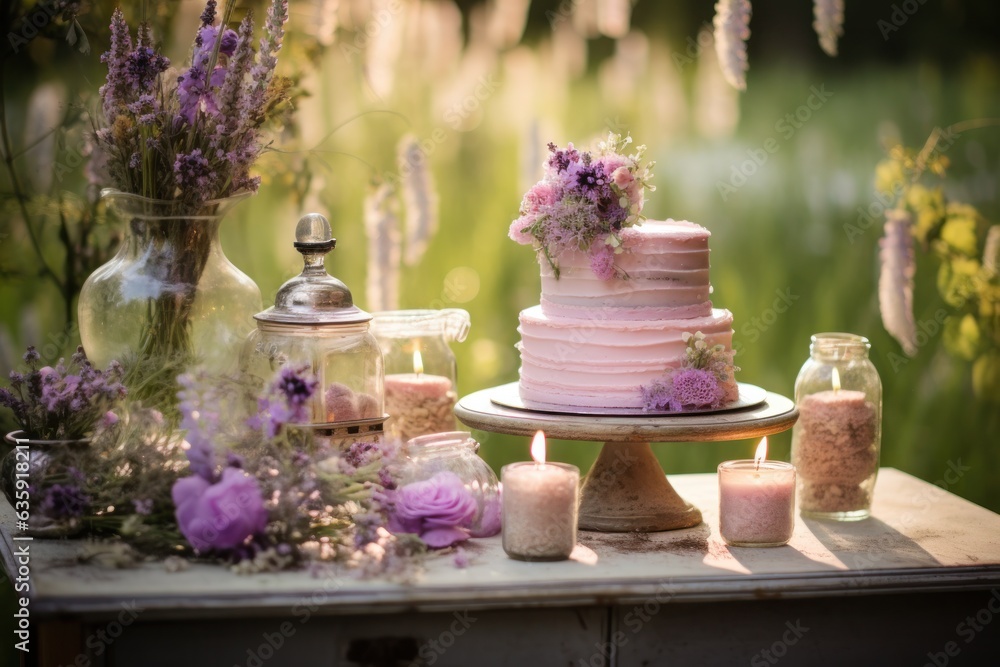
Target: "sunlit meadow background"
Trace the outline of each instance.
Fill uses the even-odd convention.
[[[461,395],[517,379],[517,311],[538,302],[539,280],[533,253],[505,238],[523,193],[538,177],[547,141],[584,143],[611,130],[631,133],[656,159],[656,190],[647,201],[647,215],[693,220],[711,229],[714,301],[734,312],[742,380],[789,396],[813,332],[844,331],[867,335],[884,384],[883,465],[896,467],[1000,512],[1000,409],[972,396],[969,365],[944,351],[939,332],[930,332],[915,358],[907,359],[881,326],[876,291],[879,215],[869,227],[857,212],[874,204],[873,171],[887,144],[921,145],[933,128],[962,120],[1000,115],[1000,61],[993,40],[999,12],[991,2],[911,3],[917,10],[894,17],[891,2],[849,3],[839,58],[823,55],[812,29],[811,2],[759,2],[753,19],[747,92],[738,93],[724,82],[708,39],[698,33],[712,18],[710,1],[672,3],[585,0],[558,2],[351,1],[291,0],[291,36],[279,68],[301,77],[295,121],[282,129],[259,169],[264,181],[258,196],[234,210],[223,226],[223,246],[230,259],[258,283],[268,306],[277,288],[302,267],[292,246],[294,223],[306,211],[319,211],[331,219],[339,244],[326,263],[366,308],[367,249],[362,206],[375,181],[395,174],[397,143],[407,133],[421,141],[439,209],[439,227],[420,263],[400,268],[400,308],[465,307],[473,316],[470,338],[455,346]],[[3,86],[12,144],[18,153],[61,121],[68,107],[94,108],[112,3],[96,0],[82,19],[93,49],[84,56],[60,41],[39,37],[5,60]],[[21,216],[9,197],[0,224],[0,365],[5,375],[28,343],[69,351],[77,343],[56,291],[40,274]],[[950,149],[949,193],[997,220],[1000,129],[965,133]],[[34,195],[88,196],[84,165],[72,157],[80,141],[78,128],[42,141],[14,161]],[[720,460],[747,457],[756,443],[660,444],[654,448],[668,473],[713,472]],[[184,60],[202,2],[153,4],[157,32],[174,63]],[[528,456],[527,440],[478,432],[482,454],[494,468]],[[934,287],[936,265],[921,253],[916,302],[917,321],[930,322],[944,305]],[[42,252],[56,268],[64,259],[55,213],[38,200]],[[551,457],[589,467],[600,444],[555,442]],[[772,438],[772,457],[788,459],[788,433]],[[122,2],[131,22],[139,18],[140,2]],[[0,171],[0,189],[10,192],[10,176]],[[117,227],[109,222],[100,237],[109,239]]]

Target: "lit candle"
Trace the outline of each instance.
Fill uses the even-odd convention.
[[[842,389],[838,369],[834,367],[831,374],[831,389],[807,395],[800,399],[798,405],[800,416],[794,433],[793,462],[799,475],[799,503],[805,515],[832,518],[855,514],[855,518],[865,518],[870,502],[870,497],[878,467],[878,419],[876,407],[862,391]]]
[[[502,470],[503,527],[502,540],[504,550],[511,558],[528,561],[564,560],[569,557],[576,543],[579,491],[579,468],[568,464],[545,462],[545,436],[540,430],[535,436],[531,449],[534,462],[519,462],[506,465]]]
[[[720,499],[720,532],[726,543],[732,546],[748,546],[759,547],[784,545],[791,538],[794,526],[795,486],[795,468],[789,463],[766,460],[767,442],[765,437],[759,445],[754,460],[740,460],[723,462],[718,468],[718,475]]]
[[[405,441],[421,435],[454,431],[456,426],[453,411],[457,396],[452,381],[447,377],[424,373],[422,357],[418,348],[413,354],[413,373],[387,375],[385,379],[385,407],[391,419],[389,429]]]

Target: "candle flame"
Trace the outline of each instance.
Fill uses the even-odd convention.
[[[754,459],[755,463],[755,469],[759,469],[761,463],[766,460],[767,452],[767,437],[763,437],[756,450]]]
[[[841,387],[841,382],[839,373],[837,368],[833,366],[832,371],[832,379],[831,379],[834,392],[840,391]]]
[[[536,463],[543,464],[546,462],[546,445],[544,431],[538,431],[535,435],[531,447],[531,455]]]
[[[421,353],[418,348],[417,350],[414,350],[413,357],[413,366],[415,374],[420,375],[424,372],[424,370]]]

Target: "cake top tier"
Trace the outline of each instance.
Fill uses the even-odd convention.
[[[650,254],[673,250],[696,250],[708,247],[709,230],[697,224],[687,221],[678,221],[669,219],[664,221],[654,220],[647,220],[636,226],[625,229],[621,232],[622,246],[625,251],[642,254]]]

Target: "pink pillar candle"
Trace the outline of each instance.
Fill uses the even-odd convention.
[[[503,466],[502,471],[502,497],[503,513],[502,542],[504,550],[511,558],[528,561],[566,560],[576,545],[580,474],[577,467],[562,463],[519,462]]]
[[[781,546],[790,540],[794,527],[795,493],[795,469],[791,464],[777,461],[762,461],[758,468],[753,460],[724,461],[718,468],[720,503],[720,532],[726,543],[732,546],[750,546],[754,547]]]
[[[389,374],[385,378],[385,408],[390,417],[389,429],[405,441],[418,436],[455,430],[455,423],[453,411],[457,396],[452,381],[447,377],[422,373]]]

